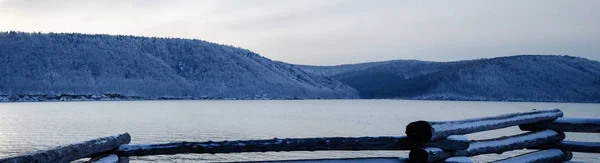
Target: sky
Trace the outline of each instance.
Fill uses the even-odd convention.
[[[572,55],[600,61],[600,0],[430,0],[291,0],[0,0],[0,31],[49,32],[67,32],[189,38],[231,45],[251,50],[271,59],[297,64],[330,65],[400,59],[413,59],[433,61],[450,61],[527,54]]]

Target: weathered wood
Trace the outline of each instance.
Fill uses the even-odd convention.
[[[567,132],[577,132],[596,133],[600,133],[600,119],[596,118],[559,118],[551,122],[547,122],[528,124],[519,125],[519,129],[528,131],[550,129],[558,131]]]
[[[509,158],[501,160],[495,161],[492,163],[558,163],[571,160],[573,156],[571,152],[567,151],[563,151],[556,149],[548,149],[550,150],[538,151],[529,153]]]
[[[374,157],[370,158],[348,158],[326,159],[312,159],[290,160],[286,160],[264,161],[260,161],[228,162],[229,163],[282,163],[342,163],[340,162],[347,163],[410,163],[410,162],[407,158],[389,157]]]
[[[566,151],[578,152],[587,153],[600,153],[600,142],[583,142],[567,141],[563,141],[555,144],[548,144],[531,148],[534,149],[558,149]]]
[[[415,147],[435,147],[444,150],[464,150],[468,148],[470,144],[470,142],[466,136],[460,135],[453,135],[449,136],[444,139],[440,139],[422,144],[418,142],[409,141],[411,140],[406,137],[404,137],[403,141],[407,141],[406,144],[410,144],[411,149]]]
[[[130,142],[130,136],[127,132],[123,134],[95,139],[75,144],[65,146],[57,147],[58,148],[42,151],[40,151],[30,154],[0,159],[0,163],[42,162],[62,163],[66,162],[70,162],[79,159],[88,157],[110,151],[114,150],[121,145],[126,144]]]
[[[422,145],[413,143],[403,136],[401,137],[370,137],[348,138],[341,137],[323,138],[278,139],[258,140],[231,141],[211,142],[178,142],[161,144],[135,145],[124,144],[115,152],[120,156],[134,156],[157,155],[167,155],[187,153],[207,153],[211,154],[220,153],[260,152],[275,151],[275,152],[284,151],[305,151],[328,150],[408,150]],[[425,146],[435,146],[438,148],[449,150],[456,150],[468,148],[469,144],[468,140],[459,136],[453,136],[452,139],[444,139],[425,144]]]
[[[439,161],[447,158],[452,157],[452,152],[448,151],[445,151],[438,148],[428,147],[430,148],[417,148],[410,151],[409,156],[410,161],[414,163],[429,163]]]
[[[128,157],[119,157],[119,162],[117,163],[129,163],[130,162],[130,158]]]
[[[476,141],[472,141],[469,148],[466,150],[459,150],[453,153],[457,156],[475,156],[477,155],[495,153],[500,154],[504,152],[509,151],[523,149],[538,146],[545,144],[553,144],[561,141],[565,138],[565,134],[561,132],[557,132],[552,130],[546,130],[542,131],[530,132],[517,135],[492,139]]]
[[[528,112],[507,114],[491,117],[480,118],[452,121],[419,121],[410,123],[406,128],[406,133],[409,139],[418,142],[426,142],[447,137],[451,135],[461,135],[509,127],[524,124],[552,121],[564,115],[559,109],[553,109],[551,110],[537,110]]]
[[[410,151],[409,157],[412,161],[419,162],[433,162],[447,158],[451,156],[465,156],[469,157],[483,154],[498,153],[502,153],[508,151],[516,150],[534,147],[546,144],[553,144],[559,142],[565,138],[564,133],[551,130],[532,132],[507,137],[503,137],[495,139],[482,140],[478,141],[471,141],[469,148],[465,150],[450,151],[433,148],[417,148]]]
[[[473,162],[470,158],[463,156],[455,156],[457,157],[453,157],[447,158],[441,161],[435,162],[438,163],[473,163]]]

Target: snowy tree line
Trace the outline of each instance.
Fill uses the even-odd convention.
[[[234,98],[248,99],[258,98],[357,98],[355,90],[333,79],[305,71],[295,66],[272,61],[248,50],[226,45],[222,45],[199,40],[171,38],[155,38],[126,36],[50,33],[1,32],[0,40],[0,95],[59,95],[63,94],[80,95],[93,95],[116,94],[147,98],[167,97]]]
[[[375,66],[372,62],[365,65],[343,65],[329,67],[339,73],[331,73],[332,77],[349,85],[358,90],[363,98],[390,98],[413,99],[456,100],[529,101],[583,102],[600,102],[600,62],[583,58],[564,56],[521,55],[515,56],[452,62],[431,62],[399,60],[395,61],[379,62]],[[327,74],[333,72],[322,66],[304,66],[302,67],[314,72],[323,72]]]

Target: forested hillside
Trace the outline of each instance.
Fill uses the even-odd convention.
[[[357,92],[352,88],[328,77],[312,73],[308,73],[302,69],[291,65],[272,61],[248,50],[199,40],[167,38],[155,38],[123,36],[73,34],[2,32],[0,36],[0,101],[37,100],[67,98],[118,98],[151,99],[165,98],[182,99],[284,99],[311,98],[357,98]]]
[[[270,60],[248,50],[199,40],[168,38],[75,34],[3,32],[0,36],[0,101],[94,100],[167,99],[310,99],[333,98],[382,98],[450,100],[536,101],[577,102],[600,102],[600,62],[577,57],[563,56],[544,56],[528,55],[450,62],[434,62],[410,60],[399,60],[335,66],[310,66],[294,65]]]
[[[563,56],[552,56],[523,55],[516,56],[453,62],[391,61],[362,64],[325,67],[321,66],[301,66],[310,71],[328,75],[345,83],[358,90],[363,98],[390,98],[413,99],[452,100],[533,101],[571,102],[600,102],[600,62],[577,57]]]

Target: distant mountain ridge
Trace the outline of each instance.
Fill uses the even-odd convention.
[[[356,98],[377,99],[465,100],[498,101],[596,102],[600,102],[600,62],[578,57],[526,55],[450,62],[435,62],[412,60],[399,60],[332,66],[315,66],[295,65],[271,60],[245,49],[198,40],[170,38],[76,34],[0,32],[0,101],[121,100],[184,99],[352,99]]]
[[[556,102],[600,102],[600,62],[578,57],[564,56],[520,55],[516,56],[449,62],[432,62],[408,60],[400,60],[347,65],[329,66],[300,66],[309,71],[329,76],[349,85],[359,91],[362,98],[388,98],[438,100],[467,100],[490,101],[533,101]]]
[[[272,61],[248,50],[199,40],[167,38],[157,38],[126,36],[75,34],[0,32],[0,101],[20,101],[69,100],[135,99],[308,99],[331,98],[357,98],[357,91],[342,83],[328,77],[307,72],[295,66]]]

